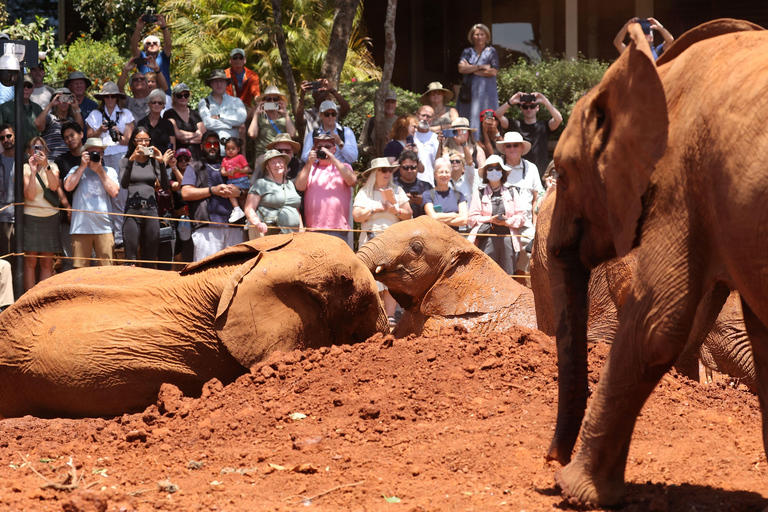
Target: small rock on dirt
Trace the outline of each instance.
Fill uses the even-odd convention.
[[[108,501],[103,495],[95,491],[78,489],[72,492],[68,499],[62,503],[62,510],[65,512],[106,512],[108,505]]]

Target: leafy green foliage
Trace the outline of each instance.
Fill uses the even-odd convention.
[[[559,59],[546,55],[540,62],[533,63],[521,58],[513,65],[499,71],[497,79],[500,103],[506,101],[517,92],[539,92],[545,95],[563,116],[564,121],[559,129],[553,134],[553,138],[558,138],[570,116],[575,103],[588,91],[601,80],[610,63],[582,57],[576,60]],[[520,108],[510,108],[507,112],[507,117],[522,120],[522,114]],[[540,107],[540,114],[547,118],[546,108]]]
[[[82,36],[68,46],[65,56],[60,60],[49,63],[52,69],[46,81],[61,84],[72,71],[82,71],[93,83],[88,92],[92,94],[99,91],[104,83],[110,80],[116,82],[121,72],[125,60],[120,56],[115,48],[106,42],[94,41],[88,37]]]
[[[380,85],[380,81],[355,81],[341,83],[338,89],[340,93],[350,104],[350,112],[344,119],[343,124],[351,128],[358,138],[362,132],[363,126],[366,120],[374,115],[374,101],[375,95]],[[419,100],[420,95],[394,86],[389,87],[398,93],[397,114],[410,113],[415,113],[418,108],[422,106]],[[311,96],[307,96],[307,105],[312,103]]]
[[[89,35],[94,39],[108,42],[126,56],[130,53],[130,38],[139,17],[143,14],[152,10],[155,2],[148,0],[74,0],[74,7],[88,23],[90,30]]]
[[[37,41],[39,51],[47,52],[45,64],[46,72],[50,74],[52,64],[60,60],[65,52],[62,48],[56,46],[56,42],[55,33],[53,27],[48,26],[48,19],[39,16],[35,16],[35,21],[28,24],[23,24],[20,20],[16,20],[14,24],[10,26],[5,26],[3,20],[7,20],[7,12],[4,18],[0,17],[1,26],[1,30],[9,35],[10,39],[33,41]]]

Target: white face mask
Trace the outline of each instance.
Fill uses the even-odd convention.
[[[501,170],[490,170],[486,172],[486,176],[489,181],[501,181],[503,175]]]

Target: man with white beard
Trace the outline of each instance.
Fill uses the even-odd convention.
[[[428,183],[434,188],[434,172],[433,167],[438,151],[440,143],[438,135],[429,129],[434,118],[434,111],[431,106],[424,105],[417,112],[417,117],[419,121],[416,132],[414,135],[414,142],[418,148],[418,157],[424,168],[423,171],[418,174],[417,178]]]

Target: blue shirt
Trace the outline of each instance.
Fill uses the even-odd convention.
[[[70,234],[108,234],[113,232],[110,217],[107,213],[85,213],[89,212],[110,212],[111,204],[111,198],[105,189],[101,179],[97,173],[87,166],[74,190],[72,206],[74,210],[84,210],[82,211],[72,211]],[[107,177],[118,184],[118,175],[116,170],[110,167],[104,167]],[[68,172],[67,177],[77,171],[78,167],[74,167]]]
[[[171,91],[170,64],[171,58],[170,54],[166,55],[164,51],[160,51],[155,58],[157,63],[160,68],[160,71],[163,75],[166,81],[168,88],[165,92],[170,95]],[[155,71],[145,65],[138,67],[138,71],[144,74]],[[142,50],[139,55],[144,58],[147,58],[147,54]]]

